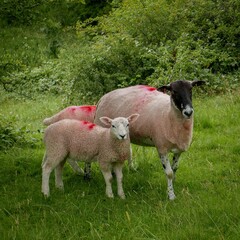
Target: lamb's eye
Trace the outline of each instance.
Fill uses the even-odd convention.
[[[127,127],[129,127],[129,124],[127,124]]]
[[[116,128],[116,126],[112,125],[112,128]]]

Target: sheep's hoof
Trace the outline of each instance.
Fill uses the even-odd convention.
[[[170,194],[169,196],[169,200],[173,201],[176,197],[175,194]]]
[[[123,194],[122,194],[118,196],[120,197],[120,198],[124,200],[126,199],[125,195]]]
[[[61,191],[64,191],[64,186],[61,184],[57,185],[59,184],[56,184],[56,188]]]
[[[115,196],[111,193],[106,193],[107,197],[113,199],[114,197]]]
[[[50,196],[50,194],[48,193],[43,193],[43,195],[44,199],[48,199]]]
[[[92,175],[88,174],[85,173],[83,178],[84,178],[85,181],[90,181],[91,180],[91,176]]]

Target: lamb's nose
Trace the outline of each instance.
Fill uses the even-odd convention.
[[[118,135],[123,139],[124,139],[126,135]]]

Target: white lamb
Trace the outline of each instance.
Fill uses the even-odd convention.
[[[106,195],[112,199],[113,195],[111,184],[112,174],[111,172],[113,168],[116,175],[118,188],[118,194],[123,200],[125,196],[122,186],[122,170],[124,161],[130,157],[129,123],[133,123],[139,116],[139,114],[133,114],[126,118],[120,117],[113,119],[113,120],[107,117],[101,117],[100,121],[109,128],[104,128],[96,125],[90,122],[65,119],[50,125],[45,131],[44,140],[46,148],[46,152],[43,159],[42,168],[42,192],[47,198],[50,194],[49,187],[49,180],[52,170],[55,169],[55,181],[56,187],[63,189],[62,173],[65,162],[68,157],[86,162],[98,161],[99,165],[104,177],[106,184]]]
[[[96,109],[96,105],[83,105],[81,106],[71,106],[67,107],[54,115],[52,117],[46,118],[43,120],[43,124],[48,126],[49,125],[64,119],[74,119],[78,120],[85,121],[93,122]],[[71,159],[68,159],[68,161],[73,170],[78,174],[83,174],[86,179],[90,179],[90,166],[89,164],[85,164],[85,172],[81,169],[75,161]]]
[[[148,146],[154,146],[157,148],[168,182],[168,196],[172,201],[175,197],[173,186],[173,180],[178,167],[179,158],[182,152],[187,150],[192,140],[193,120],[192,93],[192,87],[202,85],[205,81],[182,81],[180,80],[156,89],[157,88],[142,85],[134,86],[115,90],[104,95],[100,100],[97,106],[95,117],[95,123],[101,125],[103,124],[98,119],[103,116],[108,116],[112,118],[120,116],[127,116],[133,113],[139,113],[140,115],[138,120],[130,129],[130,134],[131,142],[139,145]],[[174,153],[172,166],[171,166],[167,156],[170,151]],[[165,94],[166,90],[170,91],[171,95]]]
[[[94,105],[84,105],[80,106],[70,106],[62,110],[56,114],[51,117],[44,119],[43,123],[48,126],[49,125],[63,119],[73,119],[85,121],[93,122],[96,109],[96,106]]]

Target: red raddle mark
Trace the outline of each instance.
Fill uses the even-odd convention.
[[[96,110],[96,106],[92,105],[94,106],[91,105],[89,106],[79,106],[79,109],[83,110],[82,111],[90,113]]]
[[[145,85],[141,85],[140,87],[139,85],[139,88],[144,89],[148,91],[155,91],[156,89],[157,88]]]
[[[82,121],[81,120],[82,124],[87,126],[89,130],[92,130],[96,125],[96,124],[86,121]]]
[[[76,112],[74,111],[78,108],[76,107],[69,107],[68,110],[72,112]]]

